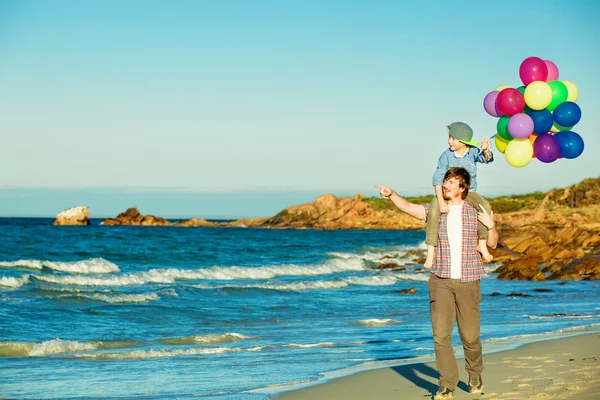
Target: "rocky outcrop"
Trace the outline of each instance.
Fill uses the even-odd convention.
[[[169,226],[173,224],[166,219],[149,215],[143,216],[136,207],[131,207],[124,212],[119,214],[116,218],[112,219],[110,218],[106,219],[101,223],[104,225],[125,225],[148,226]]]
[[[57,215],[53,225],[89,225],[90,214],[90,209],[86,206],[77,206],[64,210]]]
[[[499,248],[492,251],[496,262],[504,262],[497,270],[499,279],[539,281],[561,279],[582,279],[591,280],[600,279],[600,232],[591,225],[586,225],[579,214],[568,216],[560,215],[560,219],[556,216],[549,216],[537,221],[532,220],[528,223],[498,223],[500,232]],[[527,216],[522,216],[525,221]]]
[[[286,208],[273,217],[268,219],[260,225],[264,227],[291,228],[340,229],[419,229],[425,226],[424,222],[419,221],[396,210],[377,210],[364,200],[365,196],[358,194],[351,197],[336,197],[330,193],[317,198],[315,202],[298,205]]]

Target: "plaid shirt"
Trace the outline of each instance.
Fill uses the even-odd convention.
[[[463,200],[462,215],[462,252],[461,275],[461,282],[469,282],[479,280],[486,274],[483,265],[481,255],[476,249],[478,243],[477,224],[477,210]],[[451,278],[451,260],[450,249],[447,231],[447,213],[440,214],[438,234],[438,244],[433,265],[431,272],[441,278]],[[429,204],[424,204],[425,210],[428,215],[430,206]]]

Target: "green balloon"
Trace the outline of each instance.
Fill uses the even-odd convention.
[[[497,131],[500,136],[504,139],[509,141],[514,139],[508,132],[508,128],[507,128],[510,117],[511,116],[503,116],[501,117],[500,117],[497,123]]]
[[[525,91],[526,87],[524,86],[520,86],[516,89],[524,96]]]
[[[566,86],[563,82],[557,80],[548,82],[548,84],[552,90],[552,100],[547,107],[548,110],[552,112],[558,105],[566,101],[568,96],[568,90]]]

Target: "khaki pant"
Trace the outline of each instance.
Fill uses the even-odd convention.
[[[434,197],[430,204],[430,208],[427,221],[426,230],[426,244],[436,247],[438,243],[438,235],[440,211],[439,204],[437,199],[434,195]],[[482,196],[475,192],[469,191],[469,192],[465,200],[478,211],[482,211],[479,207],[480,203],[489,214],[491,211],[491,206]],[[488,230],[486,226],[480,222],[478,222],[478,239],[488,239]]]
[[[465,355],[465,368],[470,375],[480,375],[483,370],[482,347],[480,340],[480,317],[479,306],[481,298],[480,281],[468,282],[464,283],[457,279],[443,279],[431,273],[428,285],[429,291],[431,320],[433,332],[437,367],[440,377],[439,385],[454,390],[458,383],[459,379],[457,362],[453,351],[451,338],[455,320],[456,320]]]

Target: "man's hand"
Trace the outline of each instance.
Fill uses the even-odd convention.
[[[478,211],[478,220],[489,229],[493,228],[495,226],[493,210],[489,213],[488,214],[484,207],[480,204],[479,205],[481,211]]]
[[[382,198],[386,199],[390,199],[393,193],[393,190],[385,186],[381,185],[373,185],[380,190],[380,194]]]

